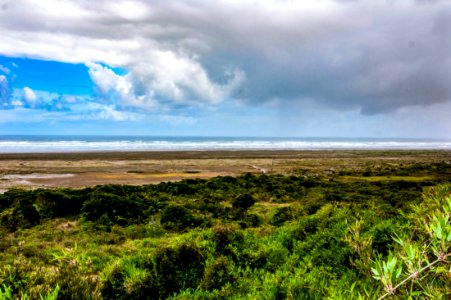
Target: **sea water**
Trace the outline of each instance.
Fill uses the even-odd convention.
[[[305,138],[259,137],[161,137],[139,136],[58,136],[0,136],[0,153],[32,153],[65,152],[117,151],[188,151],[227,150],[383,150],[387,149],[412,150],[434,150],[451,150],[451,140],[403,139],[375,138]]]

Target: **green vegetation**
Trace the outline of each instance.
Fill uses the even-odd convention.
[[[237,177],[218,177],[206,180],[192,179],[155,185],[131,186],[107,185],[81,189],[40,189],[31,191],[12,189],[0,195],[0,299],[341,299],[416,298],[446,299],[451,293],[451,165],[447,162],[412,165],[403,168],[369,168],[363,171],[345,170],[326,175],[308,176],[299,171],[293,175],[258,175],[247,174]]]

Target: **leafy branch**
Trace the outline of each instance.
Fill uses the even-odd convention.
[[[448,259],[451,255],[451,225],[450,221],[451,211],[451,200],[450,187],[446,185],[437,188],[427,195],[421,205],[413,207],[415,213],[410,217],[420,230],[420,232],[415,242],[410,239],[403,239],[397,236],[393,239],[402,247],[396,255],[390,252],[385,262],[377,258],[374,263],[375,265],[371,270],[375,279],[380,280],[386,292],[385,294],[378,298],[380,300],[398,291],[400,287],[409,282],[412,282],[409,294],[418,293],[422,291],[414,291],[414,282],[416,279],[418,284],[424,291],[425,289],[419,281],[427,281],[426,287],[433,286],[435,278],[431,278],[430,274],[434,273],[438,276],[447,273],[442,277],[446,282],[450,276],[451,271],[444,271],[437,266],[440,264],[449,264],[451,263]],[[395,284],[401,277],[403,268],[406,268],[407,273],[407,277]],[[429,259],[432,254],[434,259],[431,263]]]

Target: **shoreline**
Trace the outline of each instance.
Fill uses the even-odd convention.
[[[451,149],[321,149],[315,150],[311,149],[301,150],[269,150],[265,149],[253,150],[214,150],[165,150],[119,151],[114,150],[100,151],[40,152],[32,152],[0,153],[0,160],[13,160],[17,159],[26,160],[42,159],[51,160],[60,160],[64,159],[69,160],[89,159],[93,160],[98,159],[176,159],[198,159],[213,158],[217,159],[228,158],[276,158],[280,157],[287,158],[298,158],[302,155],[311,156],[324,156],[322,155],[332,156],[336,155],[343,156],[368,155],[373,156],[382,154],[391,155],[422,154],[447,154],[451,156]]]

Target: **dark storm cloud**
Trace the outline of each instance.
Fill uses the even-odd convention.
[[[318,102],[340,110],[361,109],[363,114],[376,114],[414,105],[424,106],[451,101],[451,1],[402,0],[380,1],[367,0],[315,1],[161,1],[44,1],[38,3],[24,0],[10,1],[2,0],[0,4],[4,9],[0,13],[0,32],[6,42],[0,46],[0,54],[27,56],[73,62],[97,62],[126,68],[130,73],[126,78],[114,77],[108,69],[97,71],[95,81],[120,94],[124,106],[133,102],[135,106],[153,106],[154,102],[169,102],[164,99],[175,99],[174,106],[196,102],[216,104],[231,97],[253,105],[276,99],[280,104]]]
[[[426,105],[451,101],[451,46],[449,36],[451,21],[450,4],[432,5],[426,9],[411,5],[401,6],[393,5],[366,5],[363,0],[360,4],[350,5],[325,20],[323,15],[317,18],[314,16],[300,28],[293,27],[283,30],[281,34],[273,34],[274,26],[262,24],[240,39],[229,39],[223,62],[232,61],[242,61],[241,65],[248,76],[246,84],[234,95],[252,102],[275,98],[285,101],[320,101],[336,108],[361,108],[364,114],[373,114],[383,112],[410,105]],[[211,64],[222,65],[214,52]]]

